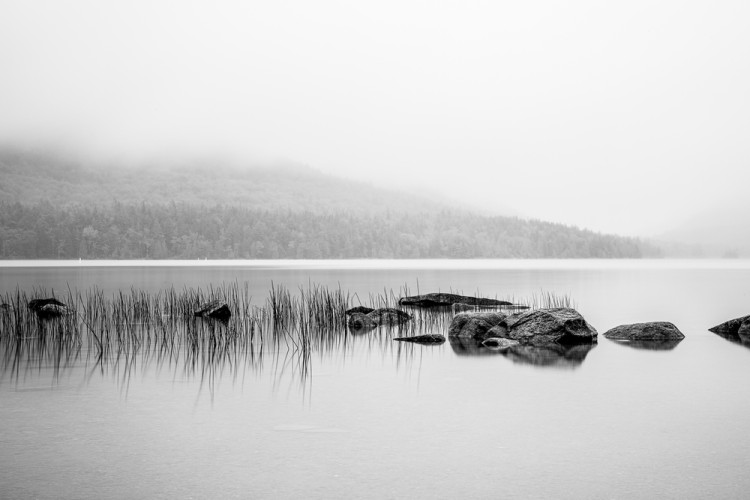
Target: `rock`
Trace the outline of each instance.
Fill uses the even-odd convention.
[[[577,344],[596,343],[598,333],[576,310],[569,308],[553,308],[533,310],[508,316],[488,331],[488,336],[506,338],[518,341],[522,344],[531,344],[535,345],[550,344],[572,345]]]
[[[401,337],[392,339],[396,341],[410,342],[422,344],[441,344],[445,342],[445,336],[438,334],[426,334],[422,335],[407,337]]]
[[[366,329],[371,329],[377,326],[378,324],[374,319],[370,317],[366,314],[360,313],[354,313],[350,315],[347,323],[349,327],[357,330]]]
[[[44,306],[51,305],[63,307],[66,307],[64,303],[61,302],[54,298],[47,298],[43,299],[34,299],[28,302],[28,308],[37,311],[44,307]]]
[[[374,320],[377,325],[388,325],[401,324],[409,321],[413,318],[408,313],[394,308],[379,308],[367,313],[367,316]]]
[[[483,346],[487,348],[492,350],[501,351],[506,350],[512,347],[519,345],[519,341],[508,339],[496,337],[490,337],[481,342]]]
[[[745,333],[750,327],[750,315],[730,320],[708,329],[710,331],[719,334],[731,335],[735,336],[739,334],[740,329],[745,325]]]
[[[218,300],[214,300],[203,304],[194,312],[194,316],[199,317],[204,317],[216,319],[223,321],[227,321],[231,316],[231,312],[227,304]]]
[[[646,323],[641,323],[621,325],[611,329],[604,333],[605,337],[612,340],[641,341],[654,341],[683,340],[684,336],[675,325],[669,322],[648,322]]]
[[[428,293],[428,294],[404,297],[399,300],[399,305],[405,305],[421,307],[429,307],[450,306],[454,304],[462,303],[467,305],[478,306],[494,306],[513,305],[509,302],[493,299],[468,296],[446,293]]]
[[[487,335],[488,331],[495,326],[498,325],[506,319],[507,315],[497,312],[464,312],[456,314],[453,318],[449,327],[449,337],[454,337],[471,338],[481,340],[494,335]]]
[[[473,311],[475,310],[475,306],[470,305],[463,303],[456,303],[451,306],[451,307],[453,314],[459,313],[460,312]]]
[[[360,313],[367,314],[375,310],[372,308],[367,307],[363,306],[356,306],[347,310],[346,310],[345,314],[348,316],[354,313]]]
[[[58,300],[53,298],[48,298],[44,299],[34,299],[28,302],[28,307],[41,317],[48,318],[72,314],[73,310]]]

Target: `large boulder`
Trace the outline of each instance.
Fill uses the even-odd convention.
[[[203,304],[196,310],[194,312],[194,316],[217,319],[223,321],[227,321],[231,316],[231,312],[227,304],[219,300],[215,300]]]
[[[750,335],[750,315],[730,320],[710,328],[709,331],[722,335],[736,336],[741,334]]]
[[[611,329],[604,333],[604,337],[612,340],[631,341],[671,341],[684,339],[684,335],[672,322],[648,322],[641,323],[621,325]]]
[[[430,307],[450,306],[458,303],[474,306],[494,306],[513,305],[509,302],[495,299],[483,298],[447,293],[429,293],[427,294],[403,297],[399,301],[399,305],[405,306]]]
[[[553,308],[533,310],[508,316],[497,325],[493,327],[487,332],[488,336],[512,339],[524,344],[540,345],[547,344],[573,345],[578,344],[596,343],[598,333],[576,310],[569,308]]]
[[[488,332],[494,327],[502,323],[507,317],[507,315],[499,312],[463,312],[455,315],[449,327],[449,337],[471,338],[472,339],[483,340],[494,335],[488,335]]]

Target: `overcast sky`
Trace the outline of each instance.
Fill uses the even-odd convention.
[[[525,215],[611,232],[649,235],[681,222],[689,214],[733,194],[745,196],[750,164],[750,2],[744,1],[408,1],[204,1],[2,1],[0,8],[0,139],[55,142],[99,154],[137,157],[176,152],[184,154],[220,152],[250,158],[270,156],[292,159],[331,173],[406,186],[418,184],[493,211],[508,206]]]

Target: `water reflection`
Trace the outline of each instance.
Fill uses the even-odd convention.
[[[500,355],[516,363],[545,367],[551,367],[574,368],[582,364],[589,352],[597,346],[594,344],[562,345],[558,344],[538,345],[516,345],[502,349],[493,349],[474,339],[457,337],[450,337],[449,341],[454,353],[461,356],[477,356]]]
[[[674,349],[684,339],[668,340],[632,340],[610,339],[609,340],[619,345],[627,346],[636,349],[659,351],[665,351]]]
[[[745,347],[750,348],[750,336],[745,335],[741,335],[737,333],[724,332],[712,331],[717,335],[731,342]]]

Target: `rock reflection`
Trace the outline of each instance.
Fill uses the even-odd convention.
[[[613,342],[619,345],[627,346],[636,349],[659,351],[665,351],[674,349],[683,339],[669,340],[625,340],[609,339]]]
[[[462,356],[477,356],[498,355],[503,356],[516,363],[547,367],[574,368],[582,364],[589,352],[596,347],[596,344],[563,345],[559,344],[531,345],[516,345],[501,349],[495,349],[487,347],[475,339],[456,337],[449,337],[451,347],[456,354]]]

